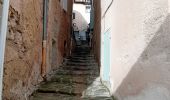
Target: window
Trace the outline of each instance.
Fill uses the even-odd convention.
[[[91,0],[86,0],[87,3],[91,3]]]
[[[75,13],[73,13],[73,19],[75,19],[76,15],[75,17]]]
[[[73,23],[73,27],[76,27],[76,23]]]
[[[90,5],[86,5],[86,11],[84,12],[89,13],[90,13],[91,9],[91,6]]]

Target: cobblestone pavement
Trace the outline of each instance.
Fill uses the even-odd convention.
[[[30,100],[112,100],[111,96],[110,96],[109,92],[106,87],[102,85],[99,77],[99,69],[97,64],[95,60],[94,59],[94,55],[90,53],[90,49],[86,46],[81,46],[83,47],[76,47],[75,51],[73,52],[72,56],[65,58],[65,60],[62,66],[57,70],[53,72],[54,73],[50,75],[53,76],[45,82],[42,82],[35,93],[31,96]]]

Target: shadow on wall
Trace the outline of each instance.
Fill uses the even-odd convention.
[[[170,15],[169,15],[159,29],[147,47],[139,58],[135,65],[134,65],[124,81],[122,83],[118,89],[117,90],[115,94],[118,98],[118,100],[170,100]]]

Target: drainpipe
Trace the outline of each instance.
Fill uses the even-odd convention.
[[[46,62],[47,48],[47,2],[48,4],[47,0],[44,0],[43,3],[43,35],[42,50],[42,60],[41,73],[42,77],[45,77],[46,71]]]
[[[3,86],[3,77],[4,65],[3,67],[4,63],[4,57],[5,51],[6,37],[7,31],[8,17],[9,4],[9,0],[3,0],[3,4],[1,5],[3,5],[2,12],[1,20],[0,33],[0,100],[2,100],[2,96]]]

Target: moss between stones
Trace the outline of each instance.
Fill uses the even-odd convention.
[[[116,97],[112,96],[112,99],[114,100],[118,100]]]

